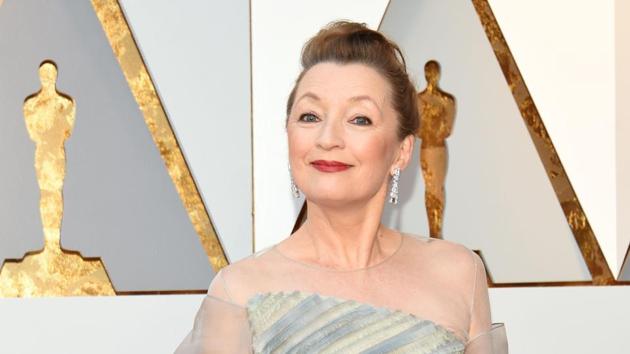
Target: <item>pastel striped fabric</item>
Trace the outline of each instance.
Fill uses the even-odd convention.
[[[247,304],[248,319],[253,335],[253,348],[255,353],[445,353],[463,353],[466,345],[450,331],[431,321],[419,318],[413,315],[350,300],[299,291],[291,292],[275,292],[255,294]]]

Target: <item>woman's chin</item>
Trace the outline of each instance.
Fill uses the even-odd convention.
[[[361,196],[353,195],[348,195],[347,193],[325,194],[320,193],[310,194],[305,194],[307,200],[319,206],[328,207],[339,208],[354,205],[358,203],[365,204],[367,200],[367,198]]]

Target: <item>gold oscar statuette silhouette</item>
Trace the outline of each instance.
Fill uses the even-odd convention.
[[[28,252],[22,260],[6,260],[0,271],[0,297],[51,296],[102,295],[116,295],[102,262],[98,259],[83,258],[78,252],[63,250],[60,241],[63,210],[63,183],[65,175],[66,159],[64,143],[71,135],[75,120],[75,103],[70,97],[56,90],[57,68],[53,62],[45,61],[40,65],[39,72],[41,88],[38,92],[27,97],[24,103],[23,111],[29,136],[35,144],[35,169],[40,192],[40,213],[44,234],[44,250]]]
[[[452,95],[441,90],[438,85],[440,74],[440,67],[437,61],[431,60],[426,63],[424,68],[427,85],[426,89],[419,93],[417,98],[418,102],[420,126],[417,135],[421,139],[420,158],[420,163],[425,184],[425,204],[429,226],[430,236],[436,238],[442,238],[442,231],[445,200],[445,190],[444,185],[448,164],[448,154],[446,140],[451,134],[453,127],[455,115],[455,100]]]

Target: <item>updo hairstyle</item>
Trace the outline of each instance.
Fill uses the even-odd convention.
[[[380,73],[390,85],[392,104],[398,115],[398,128],[397,135],[400,140],[417,132],[419,124],[416,90],[407,73],[405,61],[401,51],[397,44],[389,40],[379,32],[368,28],[365,24],[346,21],[335,21],[326,26],[304,44],[301,55],[301,62],[302,70],[289,96],[287,104],[287,118],[293,105],[297,88],[304,74],[312,67],[317,64],[327,62],[342,64],[358,63],[367,65]]]

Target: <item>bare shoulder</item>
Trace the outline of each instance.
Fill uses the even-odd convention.
[[[267,260],[267,253],[272,247],[268,247],[237,261],[235,261],[222,268],[215,276],[210,286],[209,293],[218,295],[227,300],[242,305],[246,302],[249,294],[253,289],[255,285],[264,279],[266,274],[271,274],[273,264]]]
[[[409,251],[418,256],[417,260],[429,261],[439,269],[450,273],[455,272],[464,275],[470,275],[477,267],[481,262],[479,256],[467,247],[454,241],[427,237],[411,234],[403,234],[409,241],[408,243]]]
[[[220,271],[224,278],[232,280],[246,280],[250,277],[255,276],[256,274],[260,275],[265,269],[269,267],[269,263],[266,256],[272,247],[270,246],[254,253],[239,260],[233,262],[224,267]]]

